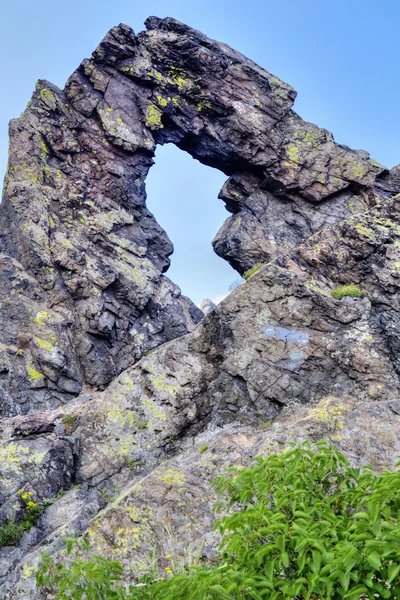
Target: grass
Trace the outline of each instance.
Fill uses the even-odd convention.
[[[228,289],[229,291],[233,291],[239,287],[244,283],[244,281],[241,277],[241,279],[237,279],[232,282],[229,286]]]
[[[263,263],[256,263],[249,269],[243,273],[243,277],[246,281],[253,275],[261,269],[261,268],[266,265]]]
[[[136,469],[140,467],[142,463],[140,461],[130,458],[125,457],[125,465],[130,469]]]
[[[334,288],[331,292],[332,296],[340,301],[344,297],[360,297],[364,294],[361,289],[358,285],[352,284],[345,284]]]
[[[140,418],[136,420],[135,424],[138,430],[142,430],[147,428],[149,424],[148,423],[145,419],[140,419]]]
[[[22,536],[23,532],[27,530],[22,524],[24,523],[16,524],[14,520],[10,520],[9,522],[4,525],[0,527],[0,547],[11,546],[15,545],[19,540]]]
[[[62,418],[62,422],[66,427],[68,433],[70,432],[75,423],[77,419],[77,417],[76,415],[68,414],[64,414]]]

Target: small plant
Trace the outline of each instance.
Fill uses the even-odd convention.
[[[169,434],[166,440],[166,445],[172,448],[176,445],[176,438],[171,434]]]
[[[77,419],[77,417],[76,415],[68,414],[64,414],[62,418],[62,423],[66,426],[67,432],[70,432],[74,425]]]
[[[265,266],[265,263],[255,263],[252,268],[249,269],[243,273],[243,277],[246,281],[253,275],[257,272],[263,267]]]
[[[135,469],[139,468],[141,464],[141,462],[137,460],[131,458],[125,457],[125,464],[127,467],[128,468],[132,470]]]
[[[24,354],[24,350],[20,348],[19,348],[16,353],[16,356],[23,356]]]
[[[117,496],[113,494],[105,492],[101,490],[99,490],[99,494],[102,498],[106,500],[107,503],[109,503],[116,499]]]
[[[147,568],[145,574],[141,578],[141,583],[147,585],[151,585],[155,581],[156,581],[160,578],[159,571],[159,559],[157,555],[157,549],[156,545],[153,545],[151,553],[145,553],[145,558],[147,562]]]
[[[190,573],[191,569],[199,565],[201,560],[205,543],[204,538],[193,543],[192,541],[185,545],[183,551],[177,551],[179,544],[175,537],[171,528],[167,525],[165,525],[165,529],[167,536],[167,542],[169,550],[165,557],[168,562],[168,566],[164,568],[165,572],[169,575],[186,574]]]
[[[36,523],[47,507],[54,502],[51,500],[47,500],[37,503],[32,500],[33,493],[22,489],[18,491],[18,495],[23,507],[23,515],[20,522],[16,522],[14,517],[9,520],[6,524],[0,526],[0,547],[16,545],[25,531],[29,531]]]
[[[205,453],[208,449],[208,445],[202,444],[199,449],[200,454]]]
[[[59,563],[55,564],[50,556],[42,556],[42,567],[36,575],[38,585],[44,587],[46,591],[57,591],[56,600],[63,600],[69,598],[76,600],[80,599],[93,600],[103,599],[116,600],[128,598],[123,592],[122,588],[116,587],[123,577],[123,569],[120,561],[110,560],[89,552],[89,543],[84,537],[78,541],[73,538],[66,538],[66,568]],[[117,590],[120,589],[121,595]]]
[[[361,289],[358,285],[352,284],[345,284],[334,288],[331,292],[332,296],[340,301],[344,297],[361,297],[363,293]]]
[[[25,530],[20,524],[15,523],[14,519],[12,519],[4,525],[0,526],[0,547],[11,546],[16,545]]]
[[[242,279],[237,279],[232,282],[229,286],[228,289],[229,291],[233,291],[239,287],[244,283],[244,279],[240,278]]]
[[[142,430],[147,428],[148,427],[148,423],[145,419],[141,418],[138,418],[135,423],[136,426],[138,430]]]

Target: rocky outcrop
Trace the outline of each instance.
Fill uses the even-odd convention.
[[[89,60],[84,60],[62,90],[40,80],[25,113],[10,124],[10,157],[0,216],[2,227],[0,248],[22,264],[21,278],[33,277],[42,308],[31,305],[31,298],[21,297],[19,284],[13,279],[5,285],[18,295],[18,303],[29,316],[18,324],[18,332],[5,326],[6,348],[7,384],[3,382],[2,413],[9,414],[54,406],[79,393],[84,385],[97,389],[105,387],[114,377],[154,347],[190,331],[203,315],[162,273],[168,269],[172,244],[146,207],[145,182],[156,144],[174,143],[205,164],[224,170],[230,177],[220,194],[232,214],[212,242],[216,251],[242,273],[256,262],[266,262],[303,241],[320,229],[367,208],[391,195],[397,180],[366,153],[335,144],[331,135],[298,117],[291,108],[296,94],[292,88],[237,52],[172,19],[149,18],[146,31],[137,35],[124,24],[111,30]],[[9,323],[13,316],[7,313],[4,320]]]
[[[375,469],[392,468],[399,458],[399,368],[400,202],[398,168],[389,172],[364,153],[336,144],[329,133],[301,120],[293,111],[294,89],[233,50],[176,21],[149,18],[146,31],[137,35],[124,24],[112,29],[89,60],[84,60],[62,91],[41,80],[25,113],[10,125],[10,159],[1,208],[1,306],[0,387],[2,395],[0,430],[0,523],[21,515],[18,490],[30,488],[37,502],[52,501],[33,529],[25,533],[16,547],[0,548],[0,599],[39,598],[33,578],[40,550],[58,550],[66,533],[87,531],[98,551],[123,559],[130,580],[146,568],[146,557],[154,545],[164,557],[173,543],[179,556],[202,543],[205,557],[212,557],[218,541],[211,534],[212,477],[232,464],[250,464],[253,457],[281,447],[290,440],[323,438],[336,443],[358,466],[368,461]],[[220,194],[231,214],[213,241],[215,250],[242,273],[257,262],[265,265],[205,316],[165,275],[173,245],[146,207],[145,181],[156,145],[170,142],[230,176]],[[330,292],[346,282],[360,285],[362,297],[337,299]]]
[[[216,306],[216,305],[212,300],[208,299],[203,299],[200,306],[201,311],[206,315],[207,314],[211,312]]]
[[[128,566],[134,558],[134,573],[145,569],[145,558],[154,544],[164,557],[170,543],[175,544],[177,554],[184,556],[183,547],[189,543],[198,548],[203,537],[205,556],[213,556],[218,541],[210,534],[213,496],[209,480],[231,463],[249,464],[253,456],[275,449],[290,440],[326,439],[337,444],[358,465],[369,462],[376,469],[393,467],[400,454],[398,352],[399,221],[399,196],[378,208],[317,234],[295,251],[269,263],[235,291],[202,321],[195,331],[166,344],[117,377],[107,390],[74,400],[60,410],[38,417],[16,417],[2,422],[3,474],[3,514],[12,511],[17,489],[31,487],[41,500],[55,491],[42,490],[33,476],[32,466],[36,464],[45,481],[51,476],[52,454],[59,446],[72,448],[70,474],[60,489],[68,489],[71,480],[82,487],[82,494],[92,494],[92,517],[105,497],[113,503],[90,525],[89,534],[98,550],[123,559]],[[63,496],[51,506],[57,527],[44,516],[33,533],[24,534],[12,567],[7,554],[4,559],[7,569],[2,586],[14,598],[32,588],[32,578],[21,579],[21,572],[33,573],[40,549],[56,547],[71,528],[81,532],[88,526],[87,512],[81,519],[82,503],[71,499],[73,520],[61,528],[56,507],[67,503]],[[351,280],[361,283],[364,297],[337,300],[329,293],[336,284]],[[62,454],[56,461],[60,469],[66,462]],[[67,492],[65,498],[75,498],[74,493]]]
[[[254,456],[264,456],[273,451],[280,451],[291,441],[326,439],[348,456],[353,464],[361,467],[368,462],[377,470],[394,467],[400,453],[399,429],[400,425],[400,408],[397,402],[358,402],[352,397],[326,397],[317,405],[298,408],[291,414],[284,411],[273,423],[266,421],[256,428],[248,425],[227,425],[187,440],[181,451],[145,475],[139,465],[131,464],[128,484],[120,491],[118,486],[106,493],[73,488],[50,506],[35,527],[23,537],[17,548],[4,548],[0,553],[0,597],[7,600],[33,598],[47,600],[48,596],[35,587],[34,578],[41,551],[54,552],[62,547],[62,538],[73,530],[79,534],[85,530],[93,549],[105,556],[119,559],[125,567],[127,580],[134,582],[143,572],[148,571],[154,551],[159,558],[157,565],[162,573],[166,567],[187,564],[190,556],[209,561],[216,557],[219,540],[211,528],[217,515],[213,512],[216,496],[210,483],[217,474],[225,472],[230,466],[249,466]]]

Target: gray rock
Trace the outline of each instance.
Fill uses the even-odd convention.
[[[126,24],[111,29],[90,60],[84,60],[62,90],[47,82],[39,81],[27,110],[10,124],[10,156],[0,213],[1,232],[0,249],[14,259],[4,257],[5,320],[4,343],[14,356],[4,362],[2,413],[9,415],[54,407],[79,394],[83,385],[102,390],[113,378],[156,346],[190,332],[203,315],[163,273],[169,268],[172,244],[146,207],[145,181],[156,145],[173,142],[199,160],[231,175],[220,195],[233,214],[214,238],[214,250],[242,273],[256,262],[267,262],[297,245],[322,228],[359,212],[390,195],[392,176],[366,153],[335,144],[331,134],[303,120],[291,110],[296,94],[294,89],[237,52],[172,19],[150,18],[146,22],[147,30],[136,36]],[[10,321],[18,310],[18,332]],[[7,278],[18,271],[19,282]]]
[[[201,311],[205,314],[203,315],[209,314],[216,306],[216,305],[212,300],[208,299],[203,299],[200,306]]]
[[[35,526],[12,548],[0,548],[0,600],[38,600],[45,595],[35,588],[34,576],[42,550],[57,553],[61,561],[64,536],[86,532],[98,552],[123,560],[127,581],[147,568],[146,557],[154,545],[162,558],[172,543],[178,557],[204,540],[204,559],[213,559],[219,540],[211,533],[213,492],[209,481],[231,465],[249,465],[255,455],[282,449],[289,441],[325,439],[337,445],[357,467],[369,462],[375,470],[394,467],[399,458],[400,193],[398,167],[389,172],[366,154],[335,143],[330,133],[302,120],[292,109],[296,93],[292,88],[239,53],[174,20],[149,17],[146,31],[136,35],[126,24],[111,29],[90,60],[84,60],[62,90],[40,80],[25,113],[10,124],[10,157],[0,216],[0,524],[23,515],[20,489],[31,491],[35,502],[51,501]],[[230,177],[219,194],[231,215],[213,240],[215,250],[241,273],[261,262],[262,268],[205,316],[165,275],[173,246],[146,206],[145,180],[157,145],[171,142]],[[350,283],[360,285],[362,297],[337,299],[331,293],[336,286]]]

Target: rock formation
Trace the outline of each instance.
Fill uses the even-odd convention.
[[[216,306],[216,305],[212,300],[208,299],[203,299],[201,303],[200,308],[204,315],[205,315],[212,311]]]
[[[146,557],[154,545],[163,557],[172,538],[177,553],[204,538],[204,556],[212,556],[218,542],[211,533],[212,477],[231,464],[250,464],[252,457],[283,446],[289,439],[326,439],[336,443],[356,464],[371,463],[375,469],[395,466],[400,450],[399,364],[400,192],[399,167],[390,172],[367,154],[335,143],[330,133],[302,120],[292,109],[296,94],[292,88],[239,53],[174,20],[149,17],[146,31],[136,35],[126,24],[111,29],[90,60],[84,60],[62,89],[40,80],[25,113],[10,124],[10,156],[0,213],[1,338],[0,355],[0,524],[22,515],[17,490],[30,488],[37,501],[54,500],[37,523],[15,546],[0,548],[0,599],[41,598],[33,577],[41,549],[56,550],[68,531],[87,532],[98,550],[132,565],[131,578],[146,568]],[[145,179],[157,144],[173,143],[205,164],[221,169],[229,178],[219,194],[231,215],[213,239],[214,250],[241,273],[260,262],[266,265],[202,319],[203,314],[166,276],[173,244],[146,207]],[[359,284],[363,297],[334,299],[331,289],[343,283]]]

